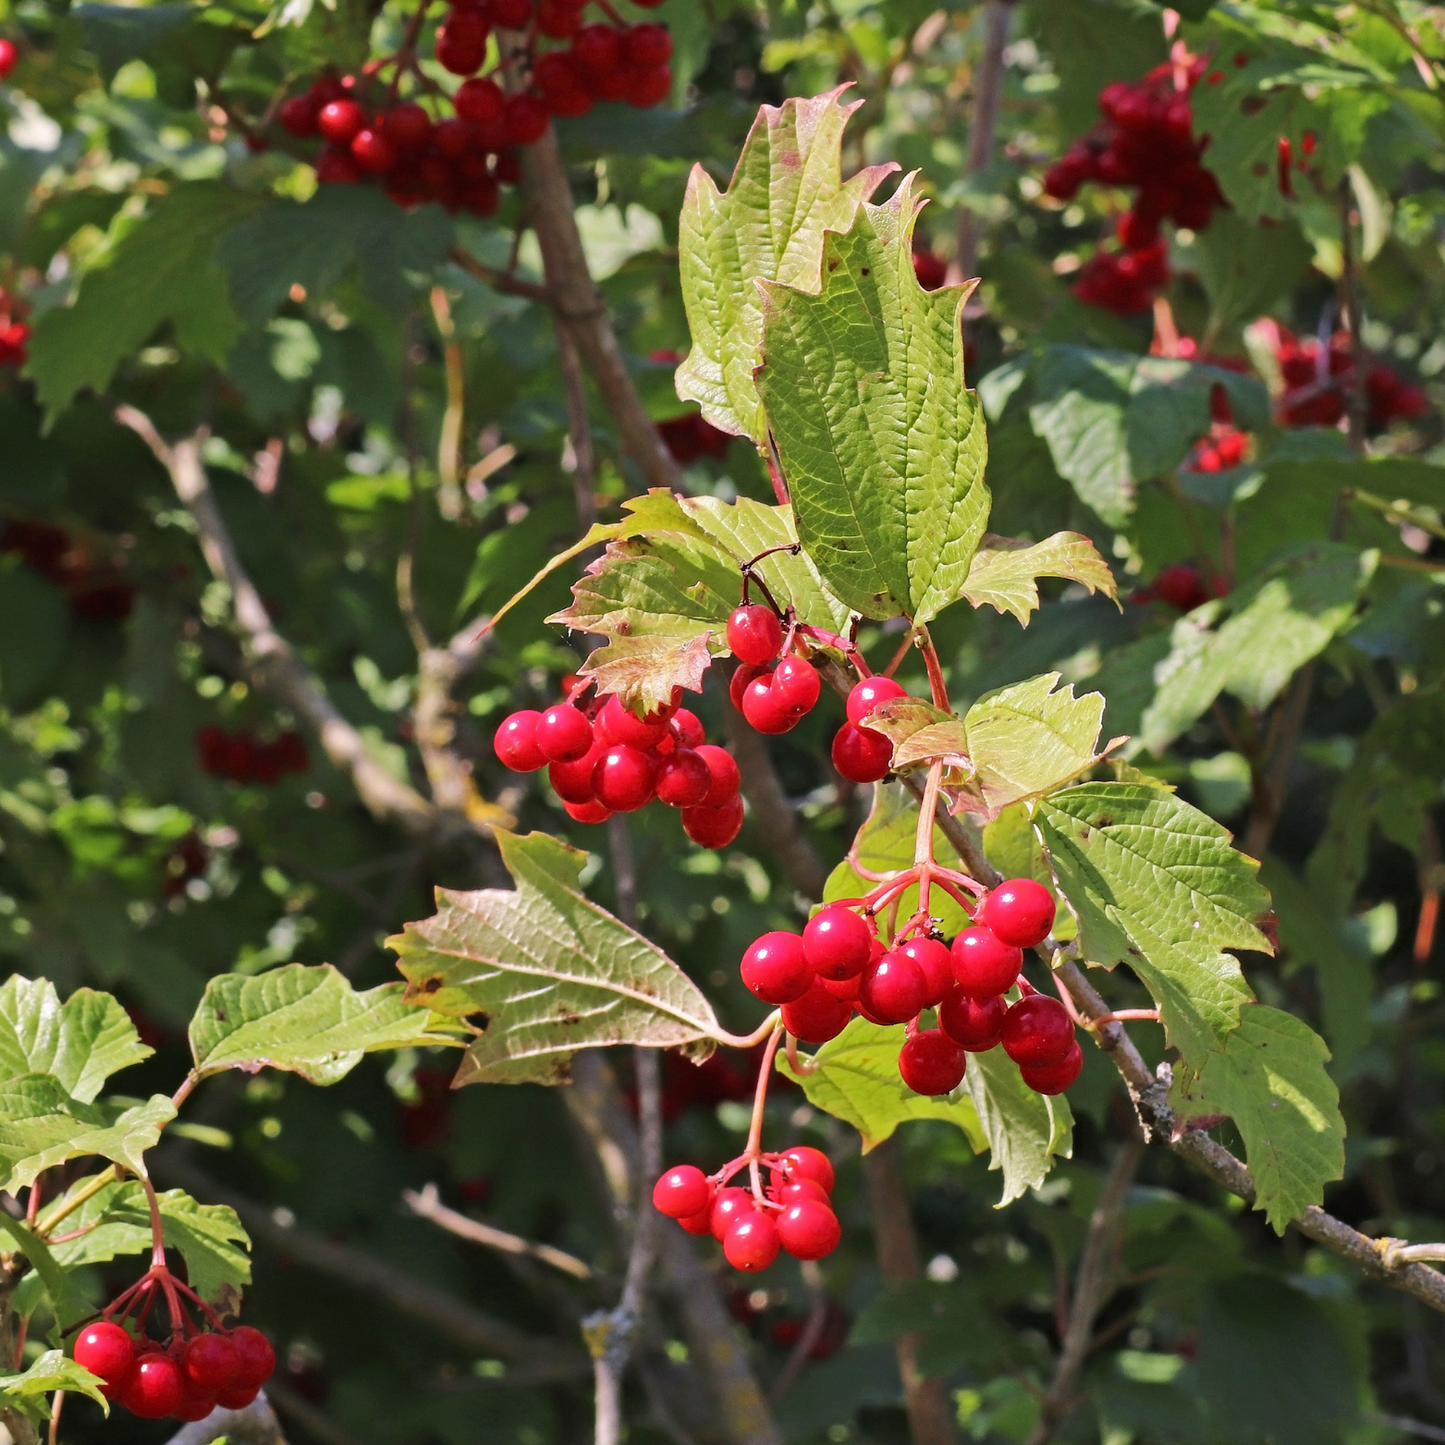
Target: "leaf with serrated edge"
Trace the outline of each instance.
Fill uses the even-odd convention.
[[[911,235],[921,205],[909,176],[884,206],[863,205],[849,230],[825,238],[822,288],[816,295],[761,281],[766,297],[761,367],[755,373],[792,501],[799,536],[832,592],[865,617],[884,618],[901,613],[925,623],[959,596],[987,520],[990,496],[984,479],[987,445],[982,409],[965,384],[960,318],[971,284],[924,292],[913,269]]]
[[[992,606],[998,613],[1010,612],[1024,627],[1040,603],[1036,579],[1046,575],[1080,583],[1092,593],[1101,592],[1117,602],[1117,584],[1110,568],[1088,537],[1072,532],[1060,532],[1034,545],[986,533],[973,559],[961,594],[975,607]]]
[[[62,1005],[53,985],[47,979],[29,979],[14,973],[0,986],[0,1075],[13,1078],[29,1073],[49,1074],[74,1098],[85,1104],[93,1101],[109,1075],[149,1057],[154,1051],[142,1043],[127,1013],[111,995],[87,989],[76,990]]]
[[[1192,1118],[1230,1116],[1245,1142],[1247,1161],[1256,1185],[1255,1209],[1263,1210],[1276,1233],[1283,1234],[1289,1221],[1322,1201],[1324,1184],[1343,1176],[1345,1124],[1339,1110],[1338,1089],[1324,1066],[1331,1056],[1323,1040],[1294,1015],[1253,1003],[1242,1011],[1239,1026],[1225,1041],[1222,1049],[1208,1051],[1201,1061],[1176,1064],[1170,1098],[1182,1127]]]
[[[0,1229],[9,1234],[32,1267],[33,1274],[24,1278],[10,1300],[11,1306],[24,1318],[28,1318],[42,1298],[48,1298],[53,1312],[62,1330],[69,1330],[75,1323],[93,1313],[93,1304],[77,1286],[77,1280],[63,1268],[51,1251],[25,1223],[0,1210]],[[39,1287],[34,1286],[38,1277]]]
[[[0,1396],[13,1402],[34,1418],[45,1418],[51,1411],[37,1397],[61,1390],[83,1394],[96,1401],[108,1416],[110,1404],[101,1392],[104,1381],[65,1355],[64,1350],[54,1349],[41,1353],[23,1373],[0,1376]]]
[[[941,757],[947,761],[951,769],[971,774],[972,766],[967,756],[967,741],[963,721],[951,713],[919,698],[898,696],[877,704],[863,717],[863,725],[889,738],[894,744],[893,766],[896,771]]]
[[[580,669],[581,675],[594,679],[600,694],[616,694],[621,703],[642,715],[672,702],[674,687],[700,694],[704,675],[711,661],[709,646],[712,633],[706,632],[686,642],[670,637],[621,637],[594,651]]]
[[[990,1169],[1003,1172],[1003,1193],[997,1207],[1001,1208],[1044,1182],[1055,1158],[1072,1156],[1072,1114],[1064,1095],[1049,1096],[1036,1093],[1024,1083],[1018,1066],[998,1047],[983,1053],[969,1053],[964,1088],[974,1102],[976,1114],[991,1151]]]
[[[822,1045],[812,1057],[813,1067],[808,1072],[794,1073],[783,1054],[777,1056],[778,1071],[801,1085],[810,1104],[854,1127],[861,1134],[864,1154],[889,1138],[900,1124],[915,1119],[937,1119],[952,1123],[964,1132],[975,1152],[981,1151],[986,1141],[972,1099],[961,1091],[951,1096],[933,1097],[916,1094],[904,1084],[897,1063],[905,1035],[903,1026],[881,1027],[856,1017],[836,1038]]]
[[[454,1082],[564,1082],[572,1053],[581,1048],[617,1044],[663,1047],[705,1044],[721,1032],[706,996],[662,951],[582,894],[578,876],[587,856],[542,833],[519,836],[499,829],[494,834],[516,890],[437,891],[439,911],[388,941],[408,982],[407,996],[439,1012],[480,1026]]]
[[[763,308],[756,284],[759,278],[816,292],[826,230],[844,231],[895,163],[863,168],[845,184],[841,176],[842,135],[848,118],[862,103],[840,104],[845,85],[818,97],[789,99],[781,108],[761,107],[746,140],[727,192],[722,194],[700,162],[690,175],[679,224],[680,280],[693,344],[675,379],[679,398],[698,401],[708,421],[730,434],[748,436],[762,449],[767,432],[753,375],[763,330]]]
[[[198,1078],[235,1067],[253,1073],[265,1066],[295,1072],[315,1084],[333,1084],[352,1070],[367,1051],[457,1043],[455,1038],[436,1029],[436,1020],[406,1000],[402,983],[385,984],[361,993],[333,966],[290,964],[255,977],[227,974],[212,978],[191,1022],[189,1036]]]
[[[957,811],[966,811],[990,819],[1012,803],[1039,796],[1060,787],[1090,769],[1098,759],[1096,748],[1106,700],[1097,692],[1075,697],[1071,683],[1059,689],[1060,674],[1050,672],[997,691],[975,702],[963,719],[968,751],[976,774],[963,788],[949,790]]]
[[[143,1178],[146,1174],[144,1154],[157,1143],[162,1128],[177,1113],[172,1101],[164,1095],[156,1095],[144,1103],[125,1110],[114,1122],[97,1106],[74,1101],[55,1078],[44,1074],[29,1074],[0,1084],[0,1191],[12,1193],[28,1185],[46,1169],[76,1157],[95,1154],[121,1164]]]
[[[1257,880],[1258,864],[1231,848],[1228,830],[1174,795],[1138,783],[1088,783],[1047,797],[1036,803],[1034,815],[1061,890],[1079,924],[1082,953],[1088,964],[1110,968],[1123,961],[1140,976],[1159,1006],[1167,1038],[1187,1060],[1199,1060],[1238,1025],[1240,1009],[1254,998],[1235,958],[1225,949],[1272,950],[1255,923],[1269,908],[1269,895]]]

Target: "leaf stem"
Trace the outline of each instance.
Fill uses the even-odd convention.
[[[63,1220],[119,1177],[118,1167],[113,1164],[92,1177],[86,1185],[64,1200],[43,1220],[36,1225],[35,1233],[44,1240]]]
[[[951,711],[944,677],[940,662],[926,626],[918,625],[917,634],[927,670],[932,694],[932,700],[935,706]]]
[[[750,1035],[735,1035],[719,1027],[709,1036],[725,1046],[750,1050],[781,1025],[781,1012],[775,1009]]]
[[[780,1014],[767,1041],[760,1065],[755,1091],[746,1152],[753,1195],[760,1202],[763,1198],[760,1173],[761,1140],[767,1092],[775,1055],[784,1033]]]

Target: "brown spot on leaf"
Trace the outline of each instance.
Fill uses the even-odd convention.
[[[440,975],[429,978],[418,984],[413,985],[415,992],[424,995],[430,995],[440,990],[443,986],[444,980]]]
[[[1095,826],[1101,829],[1113,826],[1115,819],[1111,816],[1104,816],[1096,820]]]
[[[838,269],[840,263],[837,258],[834,258],[829,261],[827,270],[831,273]]]
[[[464,1017],[464,1022],[479,1032],[485,1032],[491,1021],[491,1017],[485,1010],[476,1010]]]
[[[871,274],[871,268],[865,266],[861,268],[860,276],[866,277]]]
[[[557,1022],[563,1025],[570,1026],[578,1026],[582,1021],[581,1016],[575,1012],[569,1011],[563,1011],[557,1017]]]
[[[218,1022],[224,1023],[228,1021],[228,1017],[225,1011],[218,1008],[215,1012],[215,1016]]]

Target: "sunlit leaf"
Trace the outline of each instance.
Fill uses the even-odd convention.
[[[963,589],[963,596],[975,607],[990,605],[999,613],[1009,612],[1025,627],[1039,603],[1037,579],[1044,576],[1058,577],[1082,584],[1092,593],[1101,592],[1117,601],[1117,586],[1112,572],[1090,539],[1078,533],[1060,532],[1034,545],[986,533],[974,556]]]

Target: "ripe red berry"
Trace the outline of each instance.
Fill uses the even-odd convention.
[[[525,25],[530,18],[532,6],[531,0],[489,0],[489,7],[492,19],[495,25],[502,28],[518,29]]]
[[[244,1409],[254,1401],[259,1393],[260,1386],[238,1386],[219,1391],[214,1402],[225,1409],[236,1410]]]
[[[893,679],[880,676],[864,678],[852,688],[846,703],[847,720],[856,727],[861,726],[868,712],[879,703],[906,695],[906,690]]]
[[[471,75],[480,69],[485,59],[486,51],[485,43],[479,43],[449,33],[449,27],[444,26],[438,33],[435,48],[435,58],[442,67],[451,73],[459,75]]]
[[[681,820],[685,833],[695,844],[710,849],[720,849],[731,843],[740,832],[744,819],[744,810],[741,798],[736,797],[719,805],[682,809]]]
[[[264,1384],[274,1371],[276,1360],[274,1348],[268,1338],[259,1330],[251,1326],[241,1325],[229,1331],[231,1341],[241,1361],[235,1377],[233,1388],[252,1388]]]
[[[206,1394],[189,1391],[182,1403],[174,1412],[173,1418],[182,1422],[194,1422],[206,1419],[216,1407],[218,1400],[218,1394]]]
[[[242,1370],[243,1360],[232,1339],[227,1334],[205,1333],[195,1336],[186,1343],[182,1356],[182,1369],[186,1379],[188,1392],[192,1394],[211,1395],[234,1384]]]
[[[505,97],[499,86],[491,79],[474,77],[463,82],[453,97],[453,105],[457,115],[464,120],[484,125],[493,125],[503,119],[506,107]]]
[[[771,1215],[756,1209],[733,1222],[723,1241],[723,1253],[729,1264],[743,1272],[755,1273],[766,1269],[775,1261],[780,1249],[779,1230]]]
[[[547,97],[559,92],[576,91],[582,88],[581,76],[570,53],[561,51],[552,51],[537,56],[533,68],[533,84]]]
[[[683,1229],[690,1234],[698,1236],[708,1235],[711,1231],[711,1205],[697,1214],[681,1218],[677,1221]]]
[[[653,68],[625,71],[628,80],[625,98],[628,104],[636,108],[649,108],[658,104],[671,93],[673,82],[672,72],[667,65]]]
[[[772,931],[762,935],[751,944],[744,954],[740,966],[742,980],[747,988],[765,1002],[777,1005],[789,1003],[802,998],[813,982],[813,970],[809,967],[800,936],[784,931]]]
[[[915,1093],[932,1096],[951,1093],[962,1082],[966,1069],[967,1054],[964,1049],[939,1029],[924,1029],[905,1041],[899,1056],[899,1070],[905,1084]]]
[[[821,1151],[810,1146],[801,1145],[790,1148],[781,1156],[787,1165],[790,1178],[811,1180],[819,1185],[830,1196],[835,1184],[835,1172],[829,1157]]]
[[[741,713],[743,707],[743,700],[747,687],[758,674],[760,669],[750,664],[739,664],[734,670],[729,681],[729,694],[733,707]]]
[[[975,997],[987,997],[1004,993],[1013,986],[1022,968],[1022,951],[1017,947],[1005,944],[987,927],[973,926],[962,930],[952,943],[952,965],[954,976],[963,992]]]
[[[806,1200],[813,1200],[830,1207],[829,1194],[815,1180],[800,1178],[796,1180],[775,1183],[770,1190],[770,1196],[783,1205],[788,1206]]]
[[[1039,994],[1033,994],[1020,999],[1008,1009],[1003,1026],[1001,1040],[1004,1050],[1016,1063],[1033,1067],[1058,1063],[1062,1061],[1075,1041],[1073,1024],[1062,1004],[1055,999]]]
[[[821,977],[816,978],[815,983],[832,997],[852,1003],[856,1001],[862,978],[861,974],[841,980],[834,980]]]
[[[874,1018],[886,1024],[904,1023],[916,1017],[925,1005],[927,994],[927,981],[917,963],[900,949],[892,949],[865,969],[859,989],[859,1001]]]
[[[841,1227],[831,1208],[826,1204],[811,1200],[803,1200],[791,1204],[778,1219],[776,1229],[782,1248],[798,1260],[818,1260],[833,1252],[841,1240]]]
[[[568,703],[560,703],[549,708],[540,715],[535,730],[535,739],[538,748],[547,759],[554,762],[572,762],[585,757],[593,744],[593,729],[585,714]]]
[[[580,12],[562,0],[541,0],[536,17],[537,27],[542,34],[554,39],[567,39],[574,35],[581,26]]]
[[[803,932],[804,949],[810,965],[821,978],[834,980],[852,977],[862,972],[870,959],[873,934],[860,915],[841,905],[828,905],[811,917]]]
[[[694,1165],[675,1166],[662,1175],[655,1184],[652,1197],[654,1205],[660,1213],[672,1218],[680,1218],[697,1215],[707,1209],[711,1201],[712,1192],[705,1175]]]
[[[815,668],[801,658],[789,657],[783,659],[774,670],[771,687],[774,695],[786,709],[798,719],[807,714],[817,704],[821,691],[821,681]]]
[[[834,767],[843,778],[859,784],[875,782],[885,777],[892,765],[893,745],[887,737],[870,729],[860,728],[850,723],[844,723],[835,736],[830,750]]]
[[[350,144],[351,153],[363,170],[373,174],[381,174],[392,169],[397,159],[396,147],[381,131],[371,127],[365,127],[354,136]]]
[[[505,717],[494,736],[493,745],[498,759],[511,770],[524,773],[537,771],[549,762],[536,744],[536,728],[540,715],[536,710],[524,709]]]
[[[348,150],[328,146],[317,159],[316,168],[318,184],[355,184],[362,178],[360,169]]]
[[[589,81],[596,74],[616,70],[620,62],[622,47],[618,30],[610,25],[588,24],[581,27],[572,41],[571,53],[576,64]]]
[[[18,61],[18,48],[15,43],[7,38],[0,38],[0,81],[8,78],[15,68]]]
[[[655,765],[651,755],[638,748],[624,745],[608,748],[595,763],[592,782],[595,800],[615,812],[631,812],[639,809],[653,798],[655,785]]]
[[[668,722],[669,731],[680,748],[696,749],[705,743],[705,731],[702,723],[694,713],[685,708],[678,708]]]
[[[741,774],[735,759],[724,749],[714,744],[698,744],[694,749],[707,765],[711,778],[711,787],[702,807],[717,808],[736,799],[740,790]]]
[[[710,1210],[710,1231],[718,1241],[722,1241],[734,1223],[744,1215],[755,1212],[755,1202],[750,1192],[740,1187],[730,1186],[718,1190]]]
[[[539,97],[528,93],[521,93],[507,97],[504,121],[506,140],[511,145],[529,145],[540,139],[550,125],[550,119],[544,103]]]
[[[73,1352],[76,1362],[106,1382],[103,1392],[109,1396],[122,1383],[134,1360],[135,1352],[133,1339],[123,1327],[113,1322],[101,1320],[86,1327],[77,1337]]]
[[[613,811],[595,800],[583,803],[575,803],[563,799],[564,810],[574,821],[589,825],[597,825],[607,822],[613,815]],[[577,765],[553,765],[557,766],[579,766]]]
[[[663,759],[656,772],[656,796],[665,804],[676,807],[696,807],[703,804],[711,790],[712,777],[706,762],[690,749],[678,748]]]
[[[782,1021],[787,1031],[803,1042],[818,1044],[826,1042],[841,1033],[852,1017],[853,1011],[850,1001],[833,997],[822,985],[822,981],[815,979],[805,993],[799,998],[782,1006]]]
[[[346,98],[349,92],[350,76],[345,82],[333,76],[322,76],[313,81],[306,94],[317,110],[330,102]]]
[[[606,750],[605,744],[598,738],[583,758],[568,763],[551,763],[548,768],[549,781],[560,798],[567,804],[582,805],[594,802],[593,773],[597,762]]]
[[[1059,1060],[1051,1064],[1020,1065],[1021,1076],[1028,1087],[1041,1094],[1052,1095],[1063,1093],[1076,1081],[1083,1067],[1083,1051],[1076,1038],[1071,1043],[1069,1051]]]
[[[363,109],[355,100],[339,99],[328,103],[321,108],[317,117],[317,127],[324,138],[338,145],[348,145],[352,139],[365,125],[366,119]]]
[[[1002,943],[1022,948],[1031,947],[1040,942],[1052,928],[1056,912],[1054,900],[1047,889],[1032,879],[1020,878],[1007,880],[991,891],[987,898],[987,927]]]
[[[496,181],[488,175],[466,180],[458,191],[458,197],[461,207],[480,217],[489,217],[495,213],[500,203],[500,189]]]
[[[950,951],[947,945],[931,937],[921,937],[908,940],[901,949],[918,964],[927,985],[927,1001],[924,1007],[936,1007],[955,985]]]
[[[759,673],[747,685],[743,692],[741,710],[748,723],[757,731],[766,735],[777,735],[793,729],[799,719],[786,705],[781,693],[774,693],[772,686],[773,673]]]
[[[616,695],[610,695],[597,717],[594,726],[608,743],[616,745],[624,744],[643,749],[653,749],[667,734],[667,719],[652,713],[641,720],[622,704]]]
[[[278,114],[278,118],[282,126],[291,134],[299,138],[311,137],[318,133],[317,118],[317,107],[309,96],[293,96],[283,103]]]
[[[944,997],[938,1009],[938,1022],[941,1029],[958,1044],[970,1052],[987,1052],[1000,1042],[1007,1005],[1003,997],[973,998],[958,988]]]
[[[644,70],[664,66],[669,62],[673,52],[672,37],[665,26],[655,23],[642,23],[631,25],[623,35],[623,48],[625,63],[631,67]]]
[[[392,107],[385,115],[382,122],[385,135],[399,151],[419,150],[427,144],[432,132],[432,121],[427,111],[420,105],[414,102],[403,102]]]
[[[153,1348],[137,1358],[121,1384],[118,1394],[121,1403],[136,1416],[146,1419],[161,1419],[173,1414],[185,1399],[185,1382],[180,1366],[167,1355]]]
[[[761,604],[742,604],[731,613],[727,625],[728,647],[741,662],[755,666],[762,666],[776,657],[781,646],[783,635],[781,622],[771,608]]]

